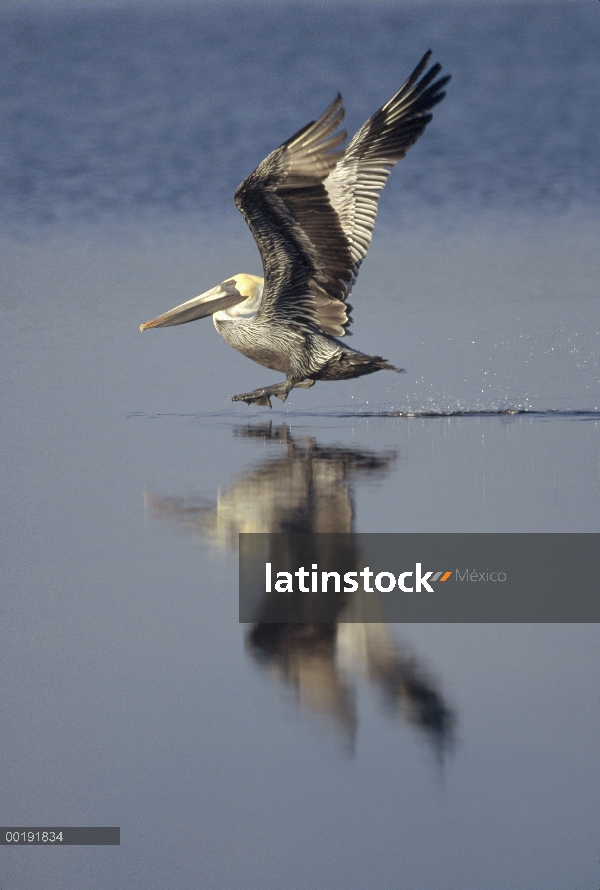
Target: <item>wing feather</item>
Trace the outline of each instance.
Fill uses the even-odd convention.
[[[393,97],[363,125],[349,144],[343,156],[325,182],[332,205],[338,214],[343,229],[348,239],[354,265],[352,279],[356,279],[359,266],[369,247],[377,213],[379,195],[393,166],[401,159],[422,134],[432,117],[430,110],[444,98],[443,87],[451,80],[449,76],[435,80],[442,67],[435,63],[422,78],[432,53],[428,51],[410,76]]]

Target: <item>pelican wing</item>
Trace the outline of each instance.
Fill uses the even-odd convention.
[[[259,315],[266,320],[284,319],[310,325],[327,334],[342,337],[351,322],[347,300],[370,241],[376,215],[378,197],[390,170],[422,133],[432,116],[426,112],[445,96],[440,90],[449,78],[432,83],[441,67],[436,65],[419,81],[430,57],[429,52],[396,95],[360,129],[345,152],[338,148],[347,133],[337,130],[344,116],[340,94],[317,121],[310,123],[268,156],[238,188],[234,200],[249,225],[260,251],[264,267],[265,287]]]
[[[402,158],[421,135],[432,118],[430,110],[444,98],[443,87],[450,81],[450,76],[435,80],[441,69],[440,65],[435,63],[422,78],[432,53],[428,51],[410,76],[393,97],[364,124],[351,141],[342,157],[325,181],[325,187],[348,241],[352,258],[352,284],[356,278],[360,265],[368,250],[375,222],[379,195],[393,166]]]
[[[264,266],[265,287],[259,314],[270,321],[277,317],[310,324],[327,333],[342,334],[347,320],[345,298],[351,277],[352,259],[348,240],[329,198],[324,181],[344,154],[336,148],[346,137],[345,131],[335,132],[344,116],[340,94],[318,120],[309,124],[268,156],[238,188],[234,200],[247,222],[259,248]]]

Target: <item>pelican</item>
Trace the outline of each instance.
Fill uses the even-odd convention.
[[[308,124],[271,153],[238,187],[234,200],[250,228],[262,258],[264,277],[237,273],[214,288],[141,325],[141,330],[182,324],[211,315],[218,333],[235,349],[261,365],[286,374],[285,381],[231,397],[235,400],[271,408],[271,395],[285,401],[292,388],[309,388],[318,380],[346,380],[385,369],[401,372],[384,358],[359,352],[341,341],[352,321],[348,299],[371,240],[379,195],[392,168],[421,135],[432,118],[431,109],[444,98],[449,75],[436,80],[442,66],[435,64],[424,74],[432,54],[429,50],[396,94],[361,127],[344,151],[339,147],[348,134],[339,128],[344,116],[340,93],[319,119]]]

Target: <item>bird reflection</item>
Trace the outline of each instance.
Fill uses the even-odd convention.
[[[193,533],[221,547],[237,546],[239,533],[308,532],[351,532],[353,523],[352,483],[356,476],[383,477],[396,457],[395,452],[374,453],[342,448],[318,446],[313,437],[294,438],[286,425],[273,426],[268,424],[246,425],[233,429],[234,437],[263,441],[282,446],[269,454],[269,458],[255,469],[242,473],[229,485],[219,490],[217,503],[200,498],[155,497],[147,494],[146,501],[154,515],[175,519]]]
[[[336,599],[334,621],[286,624],[268,622],[269,606],[267,595],[245,639],[248,653],[293,693],[301,706],[332,719],[346,751],[353,752],[358,727],[357,680],[361,679],[371,689],[377,689],[385,711],[393,717],[401,717],[426,736],[440,762],[452,744],[455,719],[432,678],[408,648],[397,643],[384,623],[362,622],[358,600],[351,596]],[[353,484],[359,478],[385,478],[397,456],[395,452],[377,452],[319,445],[313,437],[294,437],[287,425],[250,424],[234,429],[234,436],[272,444],[273,448],[259,466],[236,477],[231,483],[219,490],[216,504],[201,498],[160,497],[146,493],[146,506],[152,516],[176,521],[188,531],[218,547],[236,547],[240,532],[351,533],[354,529]],[[344,553],[347,567],[354,554]]]

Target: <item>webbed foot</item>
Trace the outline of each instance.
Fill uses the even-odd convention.
[[[255,390],[249,393],[234,395],[231,401],[244,401],[249,405],[254,404],[265,407],[272,408],[271,401],[271,396],[275,396],[285,402],[291,387],[286,380],[284,383],[276,384],[272,386]]]
[[[232,401],[245,401],[248,405],[255,404],[267,407],[272,408],[270,396],[265,394],[261,394],[261,390],[257,390],[251,393],[232,395]]]

